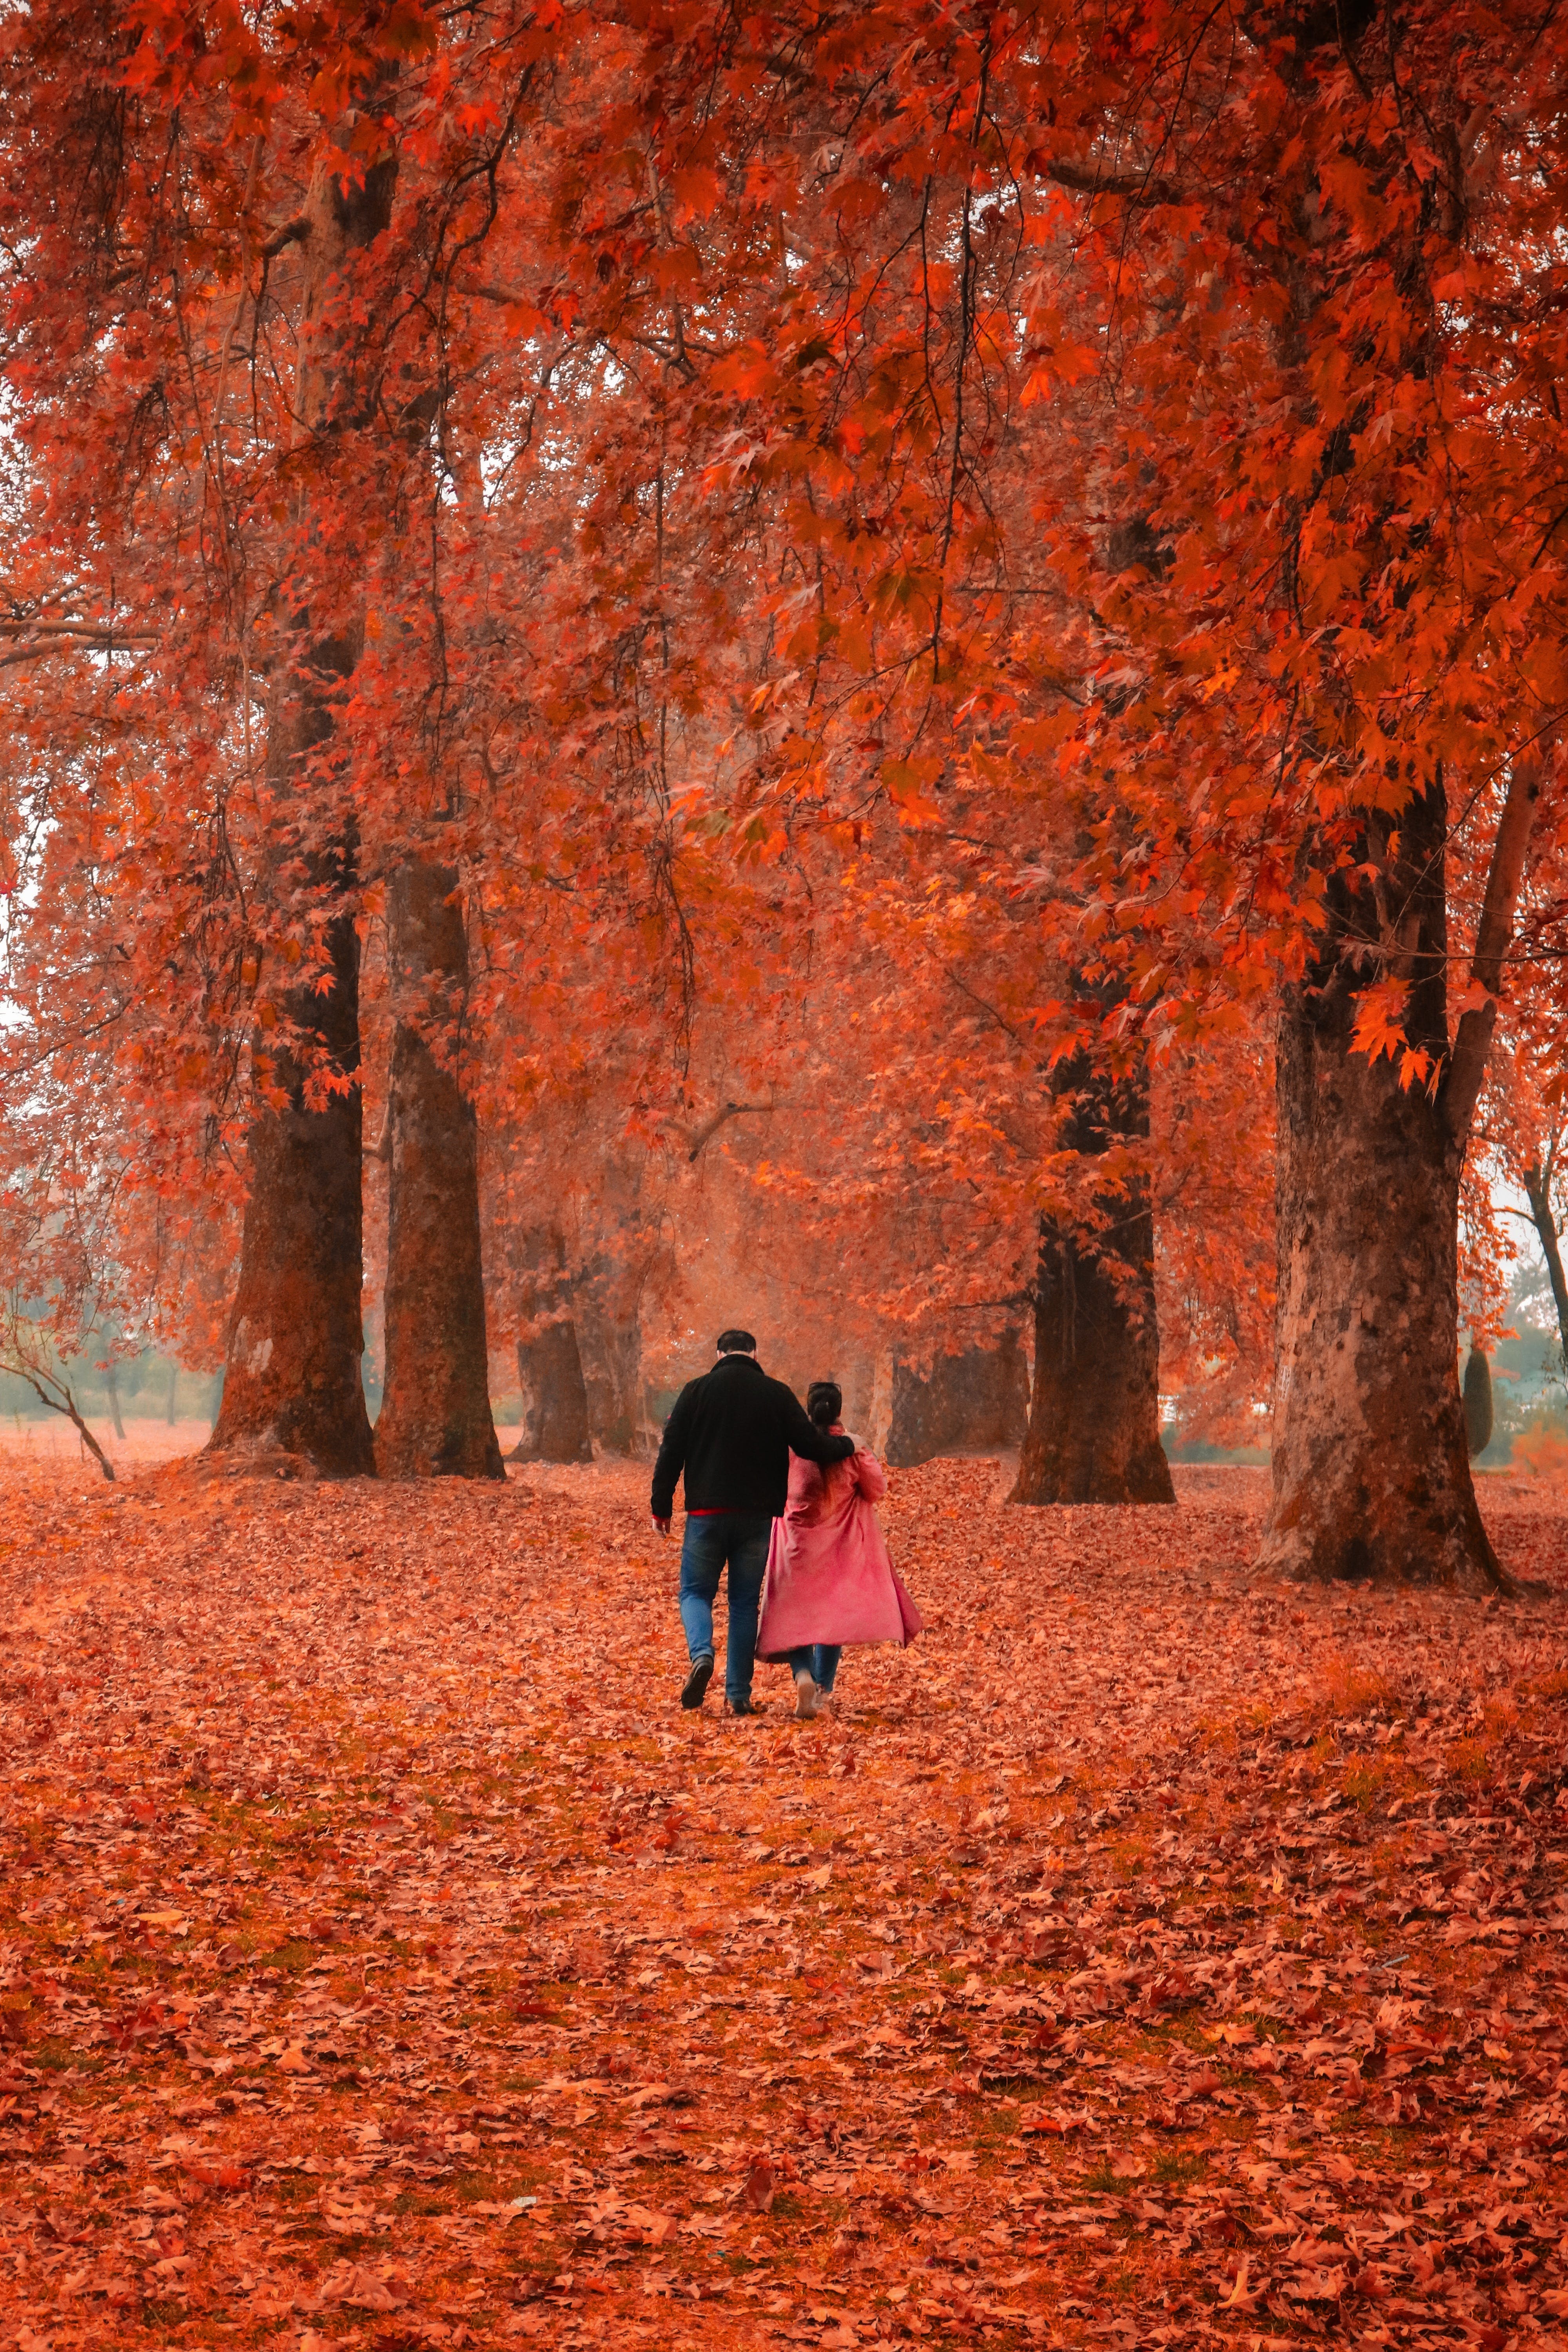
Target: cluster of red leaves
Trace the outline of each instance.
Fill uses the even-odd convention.
[[[1004,1512],[998,1464],[946,1462],[896,1477],[887,1517],[931,1629],[914,1653],[849,1654],[842,1717],[797,1726],[765,1670],[758,1720],[679,1715],[671,1553],[646,1531],[637,1469],[535,1472],[501,1488],[226,1482],[164,1468],[109,1495],[73,1465],[12,1473],[0,1569],[0,2156],[1,2345],[29,2352],[104,2341],[422,2347],[515,2342],[1063,2344],[1561,2345],[1568,2315],[1563,2024],[1568,1590],[1545,1583],[1522,1605],[1250,1591],[1243,1581],[1261,1482],[1250,1472],[1182,1471],[1174,1512]],[[1562,1511],[1491,1482],[1493,1531],[1509,1567],[1539,1580],[1564,1558]]]

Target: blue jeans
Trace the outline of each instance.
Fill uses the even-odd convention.
[[[804,1669],[811,1674],[819,1689],[825,1693],[832,1690],[842,1652],[842,1645],[817,1644],[797,1647],[787,1654],[787,1661],[792,1672],[797,1674]]]
[[[769,1515],[736,1511],[688,1517],[685,1523],[680,1566],[679,1612],[691,1659],[713,1653],[713,1606],[721,1573],[728,1565],[728,1625],[725,1694],[732,1706],[750,1700],[760,1603],[773,1522]]]

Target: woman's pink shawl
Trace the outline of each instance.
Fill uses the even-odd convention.
[[[862,1447],[849,1459],[826,1469],[792,1454],[785,1514],[773,1524],[759,1624],[757,1656],[775,1663],[803,1644],[910,1643],[922,1628],[922,1619],[892,1566],[873,1505],[887,1490],[886,1475],[875,1456]]]

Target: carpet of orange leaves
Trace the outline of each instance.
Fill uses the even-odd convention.
[[[1542,1589],[1519,1604],[1255,1590],[1245,1577],[1262,1474],[1183,1470],[1177,1511],[1009,1511],[1000,1465],[964,1460],[896,1475],[886,1512],[895,1552],[931,1623],[915,1652],[848,1654],[838,1717],[795,1724],[781,1671],[759,1670],[760,1718],[681,1715],[674,1549],[647,1531],[643,1468],[522,1473],[500,1488],[207,1479],[169,1465],[109,1487],[73,1462],[12,1459],[0,1494],[0,2348],[167,2343],[404,2351],[458,2345],[1279,2345],[1545,2347],[1568,2343],[1568,2114],[1563,1987],[1568,1965],[1568,1524],[1561,1497],[1489,1480],[1488,1510],[1503,1557]]]

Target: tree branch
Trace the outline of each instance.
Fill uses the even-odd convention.
[[[79,1412],[68,1386],[60,1383],[64,1402],[48,1394],[37,1377],[22,1366],[15,1363],[7,1367],[26,1381],[47,1408],[68,1416],[76,1427],[80,1437],[98,1461],[106,1480],[114,1484],[116,1475],[112,1465]]]
[[[260,248],[260,258],[269,262],[293,243],[305,241],[310,234],[310,219],[302,214],[296,216],[279,229]]]
[[[1467,1008],[1458,1023],[1442,1087],[1442,1110],[1451,1136],[1462,1144],[1468,1137],[1483,1080],[1497,1014],[1497,1003],[1541,790],[1542,762],[1533,749],[1514,761],[1488,875],[1471,973],[1472,985],[1486,991],[1486,1003]]]
[[[26,634],[37,635],[42,640],[0,655],[0,669],[76,649],[110,652],[158,644],[159,633],[149,630],[120,629],[100,625],[49,623],[28,628]],[[20,625],[0,625],[0,636],[24,634]]]
[[[1106,173],[1066,163],[1032,159],[1033,169],[1045,180],[1079,194],[1121,197],[1143,206],[1184,202],[1184,192],[1179,184],[1163,176],[1137,173]]]
[[[689,1151],[689,1162],[695,1162],[706,1144],[723,1124],[735,1116],[752,1114],[769,1114],[777,1107],[772,1102],[765,1104],[728,1101],[711,1118],[694,1132]]]

